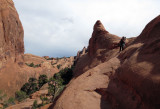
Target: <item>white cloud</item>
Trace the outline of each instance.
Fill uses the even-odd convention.
[[[77,51],[88,45],[89,38],[90,38],[93,30],[93,26],[96,20],[101,20],[104,25],[109,32],[115,34],[119,36],[128,36],[126,37],[138,36],[143,29],[146,24],[160,13],[160,1],[156,0],[108,0],[57,0],[14,0],[15,4],[20,16],[20,18],[24,27],[25,36],[25,48],[27,53],[31,53],[42,56],[47,55],[56,57],[59,56],[67,56],[76,55]]]

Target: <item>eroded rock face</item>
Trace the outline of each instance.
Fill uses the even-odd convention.
[[[160,15],[158,16],[150,22],[147,24],[145,28],[137,39],[136,41],[142,41],[140,42],[148,41],[149,41],[149,42],[153,40],[158,40],[156,39],[160,37],[159,35],[160,33],[159,28],[160,30]]]
[[[16,61],[16,57],[24,53],[24,47],[23,36],[24,34],[22,25],[19,19],[19,17],[16,10],[14,6],[14,4],[12,0],[0,0],[0,67],[2,67],[2,63],[3,64],[8,61],[6,60],[12,61]]]
[[[117,44],[119,43],[120,37],[119,37],[115,35],[111,34],[107,31],[106,30],[103,25],[100,21],[97,21],[94,26],[94,30],[93,31],[92,36],[89,41],[89,45],[87,49],[88,53],[85,54],[79,58],[77,62],[76,61],[77,67],[75,69],[75,75],[79,75],[92,68],[96,66],[101,63],[103,63],[108,60],[112,57],[116,56],[117,54],[117,49],[113,49],[116,48],[117,48]]]
[[[109,50],[113,48],[114,48],[115,44],[117,44],[120,38],[118,36],[111,34],[107,31],[105,29],[102,23],[98,20],[95,24],[94,26],[94,30],[93,31],[92,36],[89,41],[88,53],[89,51],[89,56],[93,56],[96,52],[98,49],[105,49]]]
[[[160,56],[159,58],[160,50],[160,28],[159,24],[160,20],[160,16],[156,18],[148,24],[139,37],[135,38],[128,39],[128,44],[124,51],[120,53],[118,48],[114,48],[110,49],[110,47],[114,42],[117,39],[111,36],[106,40],[107,44],[99,43],[104,40],[105,35],[110,34],[104,30],[106,29],[96,29],[102,32],[93,32],[92,38],[90,40],[89,50],[89,54],[82,56],[76,66],[75,74],[77,74],[71,81],[65,90],[57,101],[55,105],[53,105],[53,109],[159,109],[160,95],[159,93],[160,89],[159,87],[160,83],[159,84],[160,79],[159,75],[160,67]],[[102,57],[107,56],[105,61],[101,61],[96,60],[98,56]],[[103,47],[108,52],[102,53],[98,53]],[[90,67],[94,62],[94,66]]]
[[[159,102],[160,104],[160,92],[159,94],[160,88],[159,89],[160,82],[159,84],[160,78],[159,74],[160,68],[160,56],[159,58],[160,50],[160,16],[158,16],[158,17],[151,21],[145,28],[141,34],[136,40],[135,43],[134,43],[127,48],[125,50],[119,57],[121,60],[122,64],[118,72],[119,72],[117,77],[122,81],[133,88],[137,93],[137,95],[139,95],[141,99],[141,103],[139,104],[146,106],[146,108],[144,109],[159,109],[160,107]]]
[[[38,78],[40,74],[45,74],[49,77],[53,76],[53,75],[59,71],[58,69],[53,67],[50,62],[49,62],[43,58],[29,54],[24,55],[24,49],[23,34],[24,34],[22,25],[19,19],[19,18],[18,14],[14,6],[14,4],[12,0],[0,0],[0,90],[1,90],[9,96],[14,96],[16,91],[20,89],[23,85],[23,84],[27,82],[30,77],[33,77]],[[28,64],[32,63],[33,61],[34,65],[41,64],[42,66],[36,68],[27,66],[26,63]]]
[[[117,48],[115,49],[111,47],[115,44],[119,42],[120,38],[118,36],[111,34],[110,33],[106,31],[104,27],[100,21],[97,21],[94,27],[94,30],[91,38],[89,43],[89,47],[88,48],[89,52],[80,57],[76,65],[75,71],[74,74],[74,78],[70,83],[67,88],[55,104],[54,109],[59,109],[63,108],[68,109],[96,109],[100,109],[102,104],[101,103],[101,96],[103,96],[99,93],[99,90],[103,89],[107,90],[106,89],[108,86],[109,80],[109,76],[110,76],[115,73],[115,70],[120,66],[120,62],[118,58],[114,58],[117,54],[119,49]],[[105,101],[107,97],[102,97],[106,107],[109,109],[112,107],[109,103],[109,101]],[[104,93],[105,95],[106,96],[105,91],[100,91]]]

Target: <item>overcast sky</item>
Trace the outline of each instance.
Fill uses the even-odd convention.
[[[13,0],[20,17],[24,30],[25,53],[31,53],[40,56],[49,56],[53,57],[74,56],[76,55],[78,50],[81,50],[84,46],[88,46],[88,42],[91,35],[93,31],[93,26],[97,20],[101,20],[107,31],[111,33],[119,36],[134,37],[139,35],[144,28],[147,23],[160,14],[160,0]]]

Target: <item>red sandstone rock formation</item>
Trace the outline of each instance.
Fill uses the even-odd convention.
[[[0,0],[0,90],[3,90],[7,95],[12,96],[14,95],[15,91],[19,90],[23,84],[27,82],[30,77],[34,77],[38,78],[40,74],[45,74],[49,76],[53,76],[53,74],[58,72],[59,71],[58,69],[53,67],[50,62],[49,62],[43,58],[29,54],[24,55],[24,50],[23,33],[23,28],[19,19],[19,17],[15,8],[12,0]],[[36,64],[41,64],[41,67],[35,68],[27,66],[25,63],[27,63],[29,64],[33,62],[36,66]]]
[[[104,62],[108,60],[112,57],[116,56],[119,53],[115,52],[117,51],[117,49],[112,49],[117,47],[116,46],[120,39],[118,36],[111,34],[107,31],[105,29],[103,25],[100,21],[97,21],[94,26],[94,27],[93,31],[92,36],[89,41],[88,52],[88,54],[84,54],[81,58],[77,59],[79,60],[75,63],[77,63],[77,67],[75,69],[75,75],[77,75],[77,76],[81,74],[89,69],[90,69],[98,65],[99,64]]]
[[[97,30],[96,28],[97,22],[94,27],[94,31],[90,40],[89,45],[89,54],[82,56],[76,66],[75,75],[65,90],[56,102],[52,107],[54,109],[159,109],[160,107],[159,102],[160,104],[160,95],[159,90],[160,92],[159,84],[160,78],[159,74],[160,68],[160,56],[159,58],[160,50],[160,16],[159,16],[150,22],[139,36],[135,38],[128,39],[128,44],[124,51],[120,53],[118,48],[113,47],[114,43],[117,43],[120,38],[114,35],[109,34],[104,28],[102,24],[98,20],[98,26]]]
[[[96,22],[92,36],[89,42],[88,53],[82,56],[78,61],[76,65],[74,78],[70,82],[67,87],[56,102],[51,108],[56,109],[123,109],[160,109],[160,92],[159,84],[160,78],[159,74],[160,68],[160,56],[159,58],[160,50],[160,15],[148,24],[140,35],[136,38],[128,39],[128,44],[124,51],[120,53],[118,48],[116,48],[116,44],[119,42],[120,38],[107,32],[101,22],[99,21]],[[0,53],[1,53],[0,57],[1,61],[0,66],[0,88],[10,95],[13,95],[15,91],[19,89],[28,79],[30,77],[38,77],[40,74],[45,73],[52,76],[58,69],[52,68],[51,62],[46,60],[42,63],[43,59],[39,57],[31,55],[23,55],[24,50],[23,41],[23,30],[16,11],[13,4],[12,0],[0,0],[0,19],[1,23],[0,28],[2,30],[0,33]],[[44,64],[39,68],[31,68],[23,63],[32,62],[37,63]],[[32,105],[33,101],[28,101],[28,105]],[[24,108],[25,103],[20,105]]]
[[[22,25],[19,19],[19,17],[16,10],[14,6],[14,4],[12,0],[0,0],[0,33],[0,68],[2,68],[3,64],[4,64],[8,61],[6,60],[12,61],[16,61],[16,58],[20,55],[24,53],[24,49],[23,34],[24,34]]]
[[[76,61],[77,60],[81,57],[87,53],[87,48],[85,46],[80,52],[79,50],[76,57]]]

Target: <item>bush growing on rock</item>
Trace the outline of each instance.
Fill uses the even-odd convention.
[[[34,65],[33,61],[32,63],[28,64],[27,62],[26,65],[30,67],[36,68],[42,66],[40,64]]]
[[[3,99],[7,97],[7,95],[2,92],[4,91],[0,90],[0,101],[1,101],[5,100]]]
[[[48,88],[48,94],[52,96],[52,101],[53,101],[56,95],[59,91],[60,87],[61,89],[62,83],[62,82],[58,80],[53,77],[51,78],[50,78],[48,83],[49,87]]]
[[[11,97],[8,99],[8,103],[6,104],[10,105],[14,105],[15,103],[15,98]]]
[[[30,95],[38,90],[37,79],[35,78],[29,78],[28,83],[26,83],[22,86],[21,91],[23,91],[28,95]]]
[[[61,90],[62,92],[66,84],[68,84],[71,79],[73,75],[73,71],[72,68],[64,68],[66,69],[61,69],[63,70],[59,71],[59,73],[56,73],[53,77],[49,79],[48,84],[49,86],[48,91],[49,95],[53,96],[52,98],[52,102],[54,100],[56,96],[58,96],[61,92]]]
[[[59,72],[61,76],[62,80],[63,78],[63,83],[64,85],[68,84],[71,79],[73,75],[73,70],[70,68],[66,68],[64,69]]]
[[[15,96],[16,100],[20,102],[27,98],[28,97],[25,92],[21,91],[16,91]]]
[[[62,65],[58,64],[60,65],[57,65],[57,67],[59,70]]]
[[[38,81],[39,90],[44,84],[46,84],[48,82],[48,78],[47,75],[40,75]]]
[[[9,99],[3,102],[3,107],[6,108],[9,106],[16,104],[15,103],[15,98],[11,97]]]
[[[47,97],[40,96],[40,98],[42,102],[41,106],[42,104],[42,106],[49,103],[47,102],[49,101]]]
[[[3,107],[3,109],[8,107],[9,106],[16,104],[15,103],[15,98],[11,97],[9,99],[5,93],[2,93],[4,92],[0,90],[0,103]],[[1,109],[1,108],[0,107],[0,109]]]
[[[34,109],[38,108],[37,100],[35,100],[33,104],[32,109]]]

